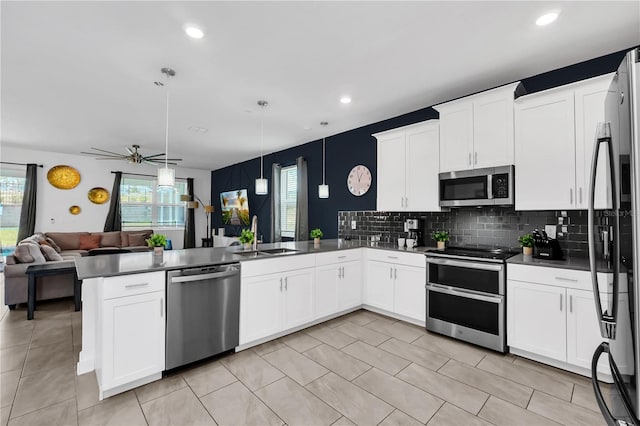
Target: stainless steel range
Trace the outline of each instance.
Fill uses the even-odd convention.
[[[442,250],[430,250],[426,252],[427,269],[426,316],[426,329],[501,352],[506,352],[505,299],[506,265],[505,260],[516,254],[505,249],[489,250],[453,247]]]

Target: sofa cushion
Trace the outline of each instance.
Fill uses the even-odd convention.
[[[90,234],[86,235],[80,235],[79,242],[79,250],[89,250],[94,248],[98,248],[100,245],[100,235],[93,235]]]
[[[52,238],[48,237],[46,237],[46,243],[47,243],[52,247],[54,248],[56,252],[60,253],[62,251],[61,249]]]
[[[82,257],[87,256],[88,252],[87,250],[65,250],[67,251],[63,251],[59,254],[65,259],[74,259],[78,257]]]
[[[63,257],[52,247],[48,245],[41,244],[40,249],[42,253],[47,261],[59,261],[63,260]]]
[[[138,245],[133,243],[129,240],[129,236],[133,234],[143,234],[145,235],[144,239],[150,238],[148,237],[153,234],[153,230],[149,229],[145,230],[125,231],[121,231],[121,248]],[[146,245],[146,242],[143,241],[141,245]],[[139,238],[135,240],[139,242]]]
[[[44,256],[40,250],[40,246],[37,244],[24,243],[17,246],[14,255],[19,263],[43,263],[47,261]]]
[[[129,246],[142,246],[146,244],[146,241],[145,241],[148,237],[148,235],[144,233],[139,233],[141,234],[129,234]]]
[[[91,235],[87,232],[49,232],[45,234],[47,237],[52,238],[62,251],[69,250],[76,250],[80,248],[80,235]]]
[[[122,240],[120,231],[115,231],[111,232],[107,232],[91,234],[94,235],[100,235],[100,247],[121,247]]]

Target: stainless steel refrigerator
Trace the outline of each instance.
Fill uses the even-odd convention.
[[[638,351],[639,309],[638,273],[640,248],[640,188],[639,105],[640,87],[638,79],[640,74],[639,49],[635,49],[627,53],[616,73],[606,98],[605,108],[605,122],[598,125],[592,158],[591,181],[588,216],[589,220],[589,254],[596,312],[599,317],[600,331],[604,341],[595,349],[592,362],[592,382],[595,396],[602,413],[608,425],[640,424],[638,381],[639,361]],[[594,191],[598,173],[606,173],[610,183],[610,210],[595,210]],[[614,384],[606,389],[598,382],[597,368],[599,359],[607,356]],[[612,284],[598,281],[597,271],[613,274]]]

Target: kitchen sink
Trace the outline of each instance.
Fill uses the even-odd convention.
[[[298,250],[285,248],[274,248],[276,249],[271,249],[259,250],[260,253],[263,253],[271,255],[286,254],[290,254],[298,252]]]
[[[277,255],[290,254],[298,252],[298,250],[283,248],[278,248],[274,249],[256,250],[248,251],[244,251],[234,252],[234,254],[242,257],[247,258],[267,257]]]

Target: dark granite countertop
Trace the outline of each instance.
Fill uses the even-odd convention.
[[[524,256],[523,254],[519,254],[506,260],[508,264],[518,264],[566,269],[590,271],[589,258],[580,256],[567,257],[562,260],[554,260],[534,258],[531,256]],[[603,260],[597,261],[597,272],[613,272],[612,266]]]
[[[84,279],[179,269],[193,267],[199,267],[215,265],[299,255],[304,254],[312,254],[364,247],[423,254],[427,247],[417,247],[412,249],[398,248],[396,244],[380,242],[373,244],[367,242],[355,240],[331,239],[321,241],[320,247],[315,248],[312,241],[259,244],[257,250],[264,250],[276,248],[286,248],[298,251],[291,254],[267,256],[248,258],[238,254],[246,251],[240,246],[213,248],[199,248],[165,251],[161,263],[154,263],[154,257],[152,252],[101,255],[76,258],[75,263],[79,279]]]

